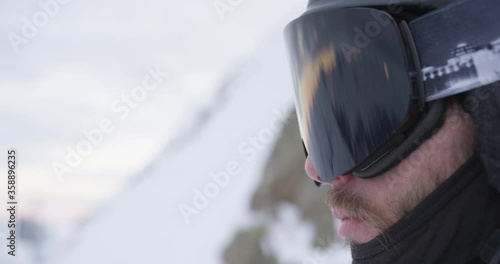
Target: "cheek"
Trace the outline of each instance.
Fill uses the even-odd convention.
[[[353,191],[361,195],[365,200],[365,201],[371,205],[379,207],[382,205],[385,200],[387,195],[391,193],[388,192],[388,186],[386,180],[382,177],[376,176],[378,177],[367,179],[356,179],[353,185]]]
[[[392,197],[396,199],[400,197],[406,193],[417,184],[418,177],[414,177],[415,173],[414,171],[410,170],[405,167],[401,166],[397,168],[399,170],[391,171],[387,172],[374,178],[374,184],[379,189],[383,190],[385,196]],[[402,170],[403,167],[406,169]]]
[[[384,177],[387,175],[381,175],[374,178],[366,179],[360,179],[357,183],[355,191],[363,197],[367,204],[381,212],[390,212],[391,207],[391,203],[388,201],[400,200],[403,193],[405,193],[404,187],[406,187],[406,184],[404,184],[403,179]]]

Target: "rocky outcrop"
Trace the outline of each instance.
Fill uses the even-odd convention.
[[[266,245],[264,241],[268,223],[274,221],[279,221],[278,213],[280,205],[287,203],[297,208],[303,221],[311,222],[315,230],[315,238],[311,243],[318,247],[327,247],[323,241],[334,241],[325,237],[331,238],[334,233],[330,210],[322,202],[327,190],[317,188],[312,180],[305,175],[304,166],[305,157],[302,146],[296,117],[294,110],[284,127],[277,141],[263,172],[260,184],[253,196],[250,209],[259,216],[255,228],[239,232],[227,248],[224,256],[226,263],[273,263],[273,252],[269,250],[262,251],[261,245]],[[252,262],[255,258],[270,262]]]

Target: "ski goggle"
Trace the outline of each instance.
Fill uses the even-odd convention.
[[[428,109],[430,102],[483,86],[500,80],[500,2],[496,0],[467,0],[457,2],[428,13],[409,22],[384,10],[367,7],[334,7],[329,0],[324,4],[313,6],[305,13],[286,27],[285,34],[290,56],[296,99],[296,109],[302,138],[306,152],[323,181],[329,182],[341,175],[352,173],[360,177],[367,170],[404,141]]]

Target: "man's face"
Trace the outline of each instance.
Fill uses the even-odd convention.
[[[339,220],[338,234],[353,244],[363,244],[373,239],[408,213],[464,163],[473,154],[475,145],[473,124],[469,115],[462,111],[457,105],[453,104],[448,110],[443,126],[428,140],[421,145],[399,164],[383,174],[367,179],[358,178],[351,174],[341,176],[328,183],[321,181],[310,159],[306,159],[305,168],[308,175],[314,180],[328,184],[331,188],[325,200],[326,204],[331,207],[333,216]]]

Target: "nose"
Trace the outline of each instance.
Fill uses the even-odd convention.
[[[328,184],[331,186],[337,187],[343,185],[352,180],[353,180],[354,176],[352,173],[336,177],[335,179],[330,182],[327,182],[321,179],[316,170],[310,158],[311,157],[307,157],[305,163],[305,169],[308,176],[312,179],[323,184]]]
[[[311,157],[307,157],[305,163],[305,170],[308,176],[315,181],[325,184],[327,184],[327,182],[323,181],[319,176],[310,158]]]

